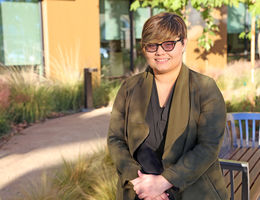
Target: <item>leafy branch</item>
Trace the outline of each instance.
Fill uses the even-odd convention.
[[[254,2],[254,0],[197,0],[189,0],[191,1],[185,0],[135,0],[131,6],[131,10],[136,10],[141,7],[161,8],[165,10],[165,11],[174,12],[182,16],[186,20],[188,13],[187,8],[190,6],[199,12],[201,16],[205,23],[202,34],[198,40],[198,45],[205,49],[208,52],[214,44],[214,43],[210,36],[214,36],[219,29],[215,23],[215,19],[213,18],[212,13],[214,9],[222,7],[223,5],[236,6],[241,2],[247,4],[249,7],[249,12],[255,15],[260,14],[260,1]]]
[[[250,12],[252,16],[255,16],[260,15],[260,1],[255,2],[254,0],[250,0],[248,1],[244,0],[241,2],[246,3],[247,3],[249,14]],[[246,38],[247,39],[251,40],[251,31],[247,32],[247,34],[244,30],[241,34],[240,32],[239,38],[242,39]],[[256,20],[257,26],[256,26],[259,30],[260,28],[260,16],[257,21]]]

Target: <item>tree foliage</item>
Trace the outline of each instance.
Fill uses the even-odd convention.
[[[136,10],[141,7],[161,8],[165,10],[170,12],[174,12],[182,16],[185,20],[189,13],[189,9],[186,9],[190,6],[199,12],[202,18],[205,23],[203,30],[203,34],[201,36],[198,41],[199,46],[203,47],[206,51],[210,50],[214,43],[210,38],[209,35],[215,35],[219,29],[215,22],[215,21],[212,15],[214,9],[222,7],[224,5],[234,6],[238,6],[240,2],[248,5],[249,11],[251,13],[254,15],[260,14],[260,1],[255,2],[255,0],[189,0],[135,0],[131,6],[131,10]]]

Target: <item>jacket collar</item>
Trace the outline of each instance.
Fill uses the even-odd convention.
[[[189,86],[189,71],[187,67],[183,64],[179,75],[177,80],[173,97],[170,110],[168,121],[167,133],[165,143],[163,158],[167,155],[170,150],[170,148],[178,138],[185,130],[187,126],[189,118],[190,107]]]
[[[142,78],[137,82],[137,84],[134,88],[132,95],[131,102],[129,108],[128,122],[129,130],[131,130],[131,134],[128,135],[129,138],[132,138],[132,142],[129,142],[129,149],[131,154],[133,155],[136,150],[142,143],[148,135],[149,133],[149,127],[145,120],[147,111],[149,105],[152,89],[153,79],[153,75],[150,69],[149,68],[142,74]]]

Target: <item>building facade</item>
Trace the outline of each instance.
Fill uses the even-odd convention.
[[[67,68],[72,68],[83,72],[83,68],[97,68],[98,72],[93,75],[99,79],[100,69],[100,46],[99,11],[99,0],[93,0],[89,1],[83,0],[45,0],[41,1],[37,0],[0,0],[0,64],[6,66],[35,66],[39,71],[39,73],[47,77],[54,78],[58,77],[62,67]]]
[[[40,74],[56,79],[64,68],[70,68],[83,72],[83,68],[97,68],[99,71],[94,73],[94,80],[100,80],[100,74],[112,77],[119,77],[132,71],[143,70],[146,64],[141,52],[140,45],[142,27],[145,22],[150,16],[163,11],[159,9],[141,8],[134,12],[129,11],[131,0],[126,0],[25,0],[0,0],[0,64],[6,66],[34,66],[38,69]],[[229,8],[222,8],[214,12],[215,21],[219,26],[220,29],[216,36],[212,37],[215,44],[210,52],[206,52],[198,46],[198,39],[202,33],[203,29],[203,23],[198,12],[191,11],[188,20],[188,44],[184,58],[184,62],[190,67],[202,72],[210,68],[224,68],[227,64],[227,56],[228,51],[236,51],[237,40],[238,23],[234,25],[237,15],[231,15],[235,12]],[[239,32],[244,28],[239,26]],[[244,46],[248,41],[244,41]]]

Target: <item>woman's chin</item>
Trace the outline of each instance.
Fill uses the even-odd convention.
[[[170,72],[170,70],[166,68],[155,68],[154,71],[155,74],[164,74]]]

